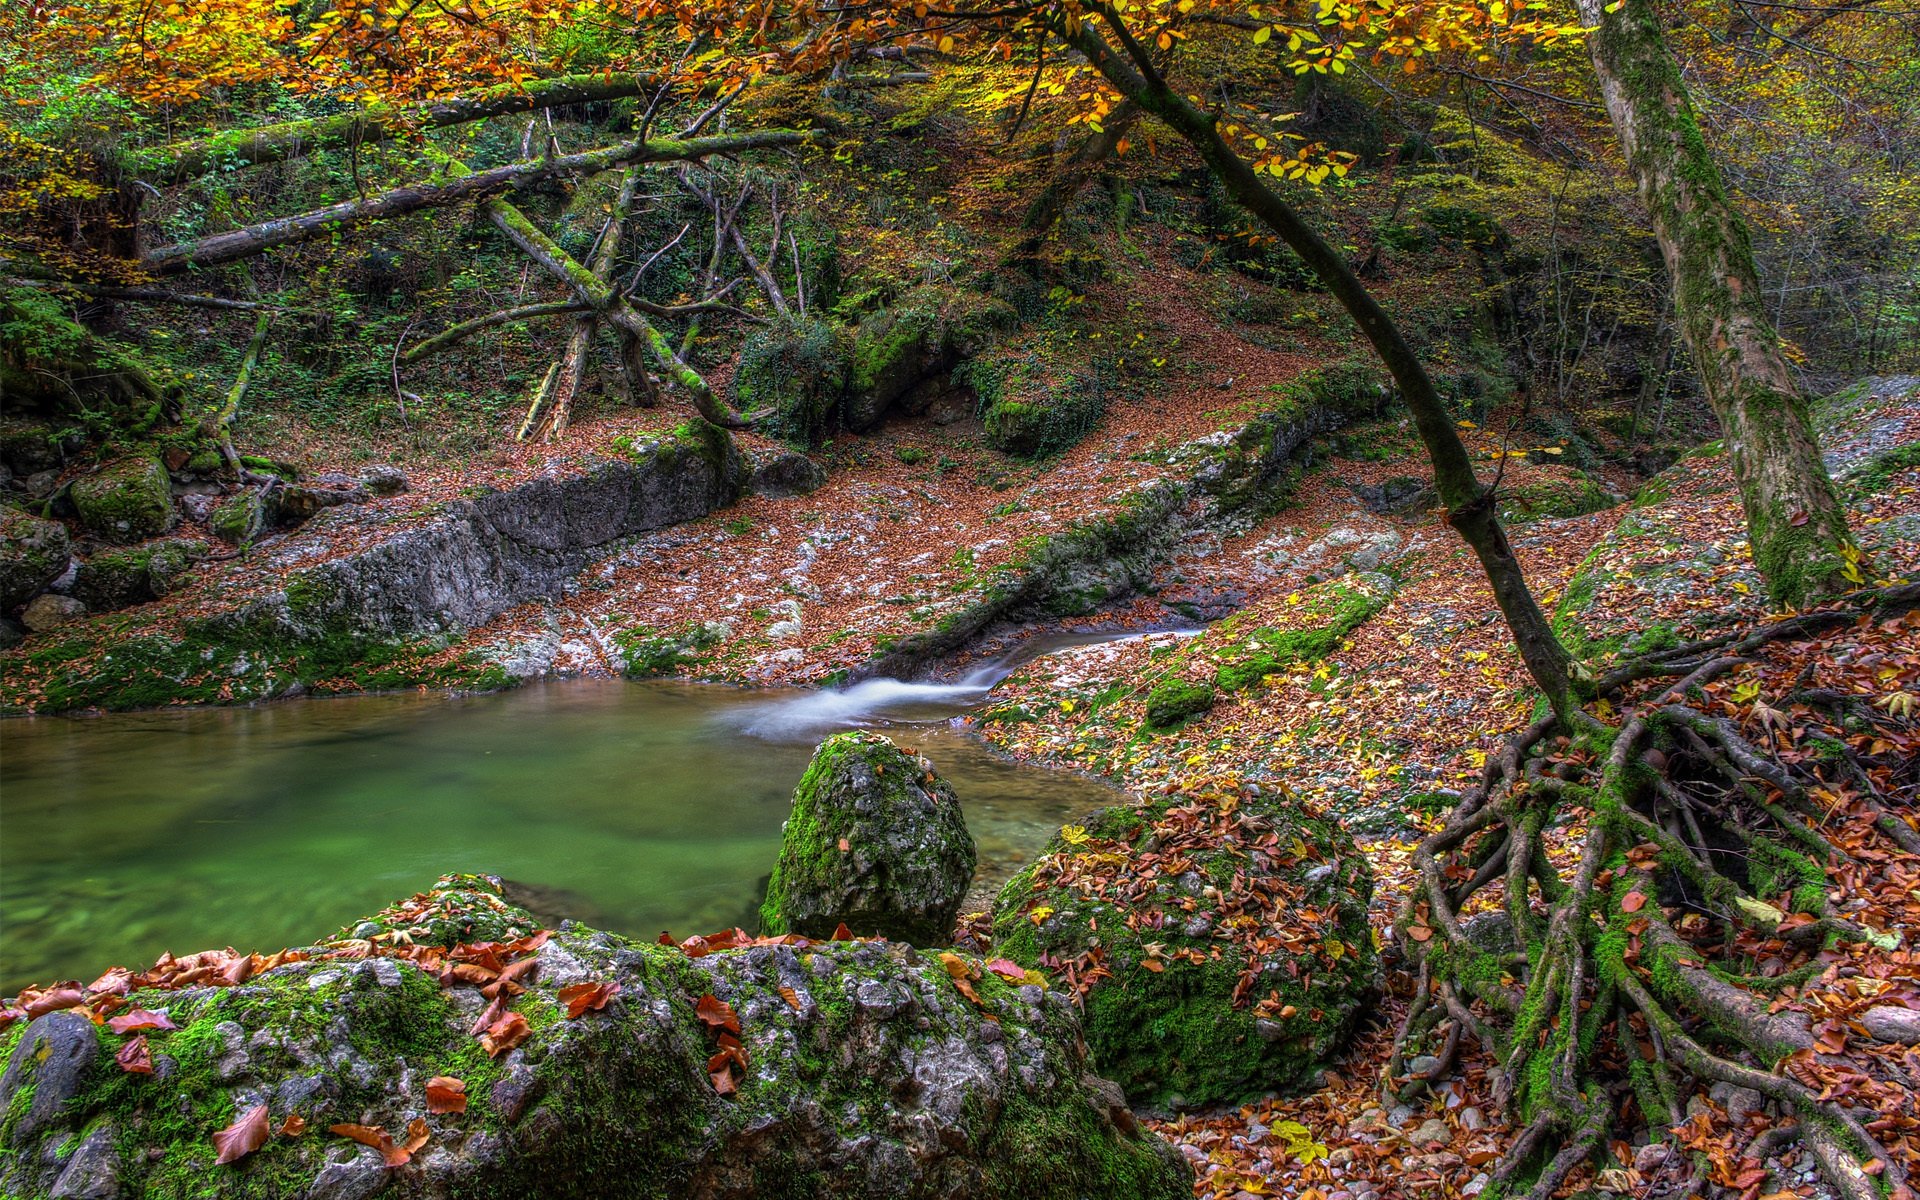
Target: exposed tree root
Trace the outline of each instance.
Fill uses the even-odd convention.
[[[1842,845],[1830,811],[1836,793],[1860,797],[1855,819],[1882,856],[1912,851],[1915,771],[1885,760],[1889,732],[1910,736],[1915,714],[1854,695],[1805,690],[1812,671],[1802,671],[1791,700],[1803,726],[1823,720],[1859,736],[1828,740],[1824,755],[1784,754],[1786,715],[1755,694],[1737,722],[1703,690],[1778,643],[1808,640],[1864,619],[1883,620],[1920,606],[1920,584],[1856,595],[1849,607],[1804,614],[1748,632],[1682,646],[1615,671],[1600,685],[1623,710],[1617,727],[1583,714],[1572,731],[1546,718],[1510,740],[1444,824],[1414,851],[1419,880],[1396,919],[1395,934],[1419,980],[1384,1085],[1402,1099],[1448,1070],[1463,1036],[1483,1041],[1496,1063],[1494,1094],[1522,1131],[1495,1170],[1490,1193],[1544,1200],[1627,1123],[1662,1129],[1680,1123],[1692,1091],[1719,1083],[1756,1092],[1772,1103],[1843,1200],[1907,1196],[1907,1164],[1870,1129],[1881,1116],[1867,1100],[1809,1082],[1824,1050],[1806,1015],[1780,998],[1835,960],[1834,947],[1886,938],[1835,911],[1829,897],[1838,873],[1859,865]],[[1767,972],[1739,966],[1743,947],[1765,946],[1782,959]],[[1911,1093],[1910,1062],[1886,1085]],[[1411,1076],[1406,1064],[1424,1054],[1440,1062]],[[1682,1191],[1706,1185],[1700,1168]]]

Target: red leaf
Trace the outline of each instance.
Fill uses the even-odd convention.
[[[383,1153],[387,1167],[398,1167],[409,1162],[413,1154],[422,1148],[428,1141],[431,1135],[430,1128],[423,1118],[415,1117],[409,1123],[407,1128],[408,1140],[398,1147],[389,1146]]]
[[[841,922],[837,926],[832,935],[831,940],[836,942],[852,940],[853,934],[845,923]]]
[[[1408,926],[1407,934],[1410,939],[1417,942],[1424,942],[1432,938],[1432,930],[1427,926]]]
[[[717,1094],[725,1096],[734,1094],[737,1090],[730,1071],[711,1072],[710,1077]]]
[[[577,1019],[590,1010],[601,1010],[622,990],[618,982],[582,982],[559,988],[558,999],[566,1007],[568,1020]]]
[[[127,1042],[114,1057],[125,1073],[152,1074],[154,1070],[146,1037],[140,1034]]]
[[[149,1029],[174,1030],[178,1028],[170,1019],[166,1013],[140,1009],[136,1009],[113,1018],[107,1022],[108,1028],[116,1034],[122,1034]]]
[[[48,1013],[78,1006],[85,1000],[77,985],[60,985],[26,1002],[23,1007],[27,1018],[33,1019]]]
[[[430,1079],[425,1087],[429,1113],[464,1113],[468,1102],[465,1082],[457,1078],[445,1076],[437,1076]]]
[[[524,1016],[518,1013],[509,1013],[497,1020],[480,1036],[481,1043],[491,1057],[496,1057],[522,1044],[531,1035],[531,1030]]]
[[[217,1151],[216,1165],[234,1162],[257,1149],[267,1141],[269,1135],[267,1106],[263,1104],[249,1110],[227,1127],[214,1133],[211,1138]]]
[[[1004,958],[995,958],[985,963],[986,968],[1010,982],[1019,983],[1026,982],[1027,972],[1016,963]]]
[[[1627,893],[1620,902],[1620,907],[1623,912],[1631,913],[1639,911],[1646,903],[1647,897],[1642,893],[1636,890]]]
[[[709,993],[702,996],[696,1003],[696,1016],[704,1024],[713,1029],[723,1029],[737,1035],[740,1031],[740,1024],[736,1011],[728,1004]]]

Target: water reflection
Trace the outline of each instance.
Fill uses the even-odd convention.
[[[79,719],[49,718],[0,723],[0,995],[28,982],[91,975],[113,962],[142,966],[167,948],[180,953],[216,944],[261,950],[308,940],[454,870],[494,872],[540,889],[543,911],[564,911],[636,935],[703,932],[749,920],[757,882],[770,869],[791,790],[819,736],[837,727],[880,727],[927,754],[962,796],[986,877],[1004,879],[1061,824],[1115,798],[1109,788],[1084,778],[1007,764],[946,720],[978,701],[992,684],[916,685],[874,680],[839,693],[768,693],[692,685],[566,680],[475,699],[398,695],[307,701],[247,709],[186,710]]]

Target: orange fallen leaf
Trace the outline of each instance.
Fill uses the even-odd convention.
[[[425,1087],[429,1113],[437,1114],[450,1113],[460,1113],[466,1110],[468,1101],[465,1082],[457,1077],[437,1076],[430,1079]]]
[[[280,1134],[291,1137],[298,1137],[304,1134],[308,1128],[308,1124],[304,1117],[296,1113],[288,1115],[280,1128]]]
[[[508,1013],[494,1022],[481,1036],[481,1043],[491,1057],[496,1057],[522,1044],[531,1035],[531,1030],[524,1016],[518,1013]]]
[[[621,985],[616,982],[582,982],[559,988],[558,999],[565,1008],[568,1020],[577,1019],[590,1010],[603,1010],[613,997],[621,991]]]
[[[212,1141],[217,1151],[216,1165],[231,1163],[256,1150],[269,1139],[268,1107],[263,1104],[250,1109],[231,1124],[212,1135]]]
[[[1621,898],[1620,907],[1623,912],[1631,913],[1639,911],[1645,905],[1647,897],[1642,893],[1636,890],[1629,892]]]
[[[729,1004],[709,993],[702,996],[695,1004],[696,1017],[704,1024],[713,1029],[721,1029],[737,1034],[740,1030],[740,1023],[736,1012]]]
[[[792,987],[782,985],[778,990],[779,995],[788,1005],[796,1011],[801,1011],[804,1006],[797,993]]]
[[[128,1041],[114,1057],[124,1072],[139,1074],[152,1074],[154,1070],[146,1037],[142,1034]]]

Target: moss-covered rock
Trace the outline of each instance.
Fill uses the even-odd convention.
[[[146,602],[165,596],[180,586],[196,561],[206,555],[206,543],[198,540],[178,539],[118,550],[100,551],[81,564],[74,578],[73,591],[93,612],[107,612]]]
[[[578,927],[501,947],[495,937],[535,927],[531,915],[504,902],[496,880],[463,875],[348,929],[363,938],[322,943],[227,987],[217,980],[172,989],[135,983],[127,1004],[165,1014],[174,1028],[119,1035],[73,1011],[52,1013],[0,1042],[10,1059],[0,1090],[0,1193],[23,1200],[74,1195],[219,1198],[402,1194],[412,1197],[966,1198],[1123,1196],[1167,1200],[1190,1195],[1190,1174],[1165,1144],[1136,1126],[1105,1083],[1089,1078],[1073,1006],[1063,995],[1001,978],[970,957],[937,962],[895,942],[735,945],[700,955]],[[379,1152],[327,1131],[340,1122],[426,1137],[404,1169],[389,1168]],[[269,1137],[239,1160],[219,1165],[213,1135],[261,1105]],[[502,1018],[479,987],[503,961],[526,957]],[[523,1042],[492,1055],[472,1031],[499,1019],[525,1023]],[[430,1112],[427,1081],[444,1075],[464,1083],[464,1111]],[[570,1017],[561,990],[575,984],[606,984],[603,1005]],[[112,1061],[136,1035],[145,1038],[152,1074],[127,1073]],[[708,1068],[723,1031],[739,1052],[720,1061],[723,1096]],[[464,931],[494,943],[454,950],[445,939]],[[702,1003],[732,1019],[719,1029],[699,1019]]]
[[[732,383],[735,402],[745,414],[763,418],[767,431],[798,444],[818,446],[839,424],[853,346],[844,328],[816,318],[795,318],[755,332],[745,341]]]
[[[1582,471],[1570,470],[1535,479],[1523,484],[1505,484],[1500,490],[1501,518],[1509,524],[1547,518],[1571,518],[1604,510],[1621,501],[1595,479]]]
[[[1392,593],[1391,579],[1375,574],[1324,582],[1295,594],[1299,600],[1287,608],[1284,625],[1254,626],[1249,618],[1240,615],[1214,626],[1189,651],[1218,664],[1214,682],[1223,691],[1237,691],[1251,687],[1300,663],[1319,661],[1333,653],[1350,633],[1377,613]]]
[[[946,945],[977,861],[975,849],[954,790],[935,774],[929,762],[876,733],[857,731],[836,735],[821,744],[795,792],[779,855],[761,912],[764,933],[795,932],[812,937],[829,937],[842,922],[857,934],[875,934],[920,945]]]
[[[1347,834],[1331,819],[1310,814],[1295,797],[1245,793],[1182,793],[1104,810],[1081,829],[1069,827],[1032,866],[1007,884],[994,907],[995,950],[1026,966],[1073,963],[1083,987],[1085,1034],[1094,1062],[1137,1099],[1159,1104],[1202,1105],[1311,1086],[1338,1052],[1376,973],[1367,916],[1372,875]]]
[[[83,527],[90,533],[106,541],[124,544],[138,543],[168,531],[175,519],[170,480],[159,459],[146,455],[133,455],[117,461],[71,484],[70,497]]]
[[[1209,683],[1178,678],[1161,681],[1149,691],[1146,702],[1146,716],[1149,726],[1161,729],[1175,727],[1191,717],[1210,710],[1215,702],[1215,688]]]
[[[261,534],[269,525],[269,512],[259,491],[249,488],[225,498],[209,513],[208,522],[210,530],[224,541],[234,545],[246,545]]]
[[[23,604],[66,571],[72,545],[66,528],[57,522],[40,518],[10,506],[0,506],[0,610],[11,610]]]
[[[908,292],[891,306],[863,320],[854,337],[846,410],[847,426],[862,433],[878,425],[888,412],[920,383],[983,351],[1017,321],[1010,307],[987,296],[951,287],[925,286]]]

